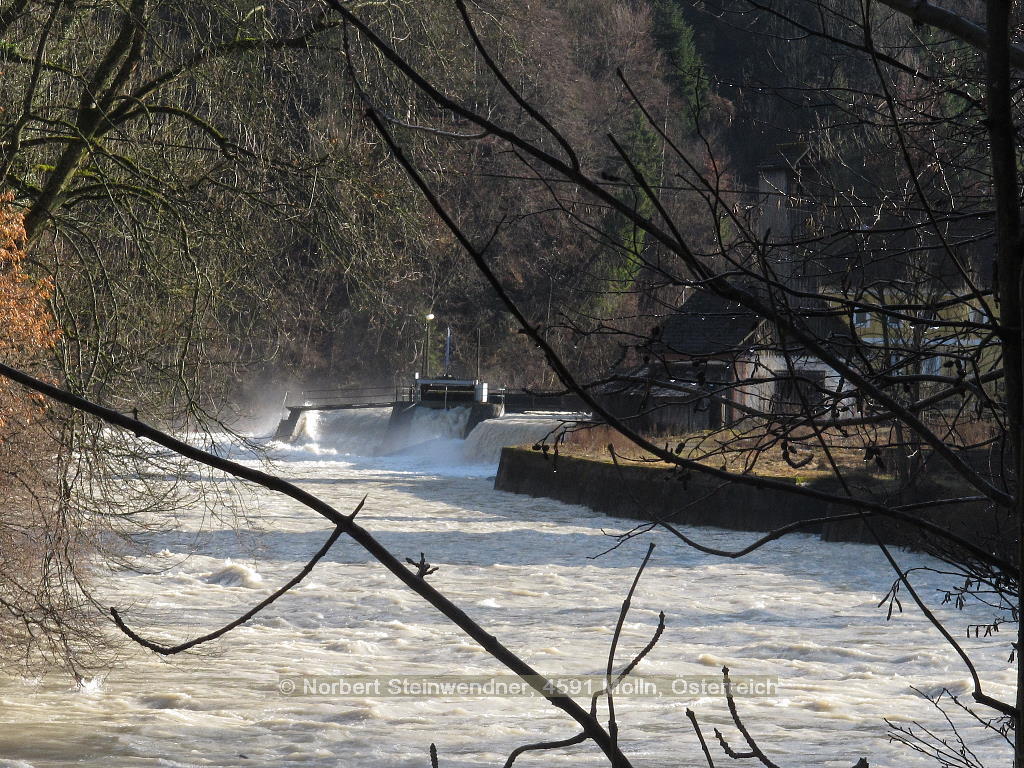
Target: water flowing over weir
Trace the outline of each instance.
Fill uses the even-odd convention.
[[[910,687],[968,695],[970,680],[926,620],[909,608],[888,623],[878,603],[893,580],[880,554],[869,545],[822,544],[811,536],[789,536],[739,562],[702,555],[657,530],[613,550],[607,534],[633,525],[579,507],[492,490],[494,446],[512,440],[530,443],[557,418],[517,416],[483,423],[463,442],[438,419],[419,444],[391,457],[375,457],[363,448],[386,428],[386,414],[361,412],[309,422],[301,444],[275,446],[279,472],[344,511],[368,497],[359,519],[397,556],[418,559],[421,551],[439,569],[429,580],[502,641],[548,675],[601,674],[619,608],[650,539],[659,544],[635,596],[619,645],[619,660],[630,658],[647,643],[664,609],[667,631],[637,672],[688,677],[680,695],[667,698],[617,697],[621,744],[637,768],[672,768],[705,764],[684,713],[689,706],[700,716],[706,733],[718,726],[734,737],[721,695],[700,685],[717,682],[721,665],[728,664],[734,676],[761,675],[779,679],[775,695],[737,699],[746,722],[774,761],[788,768],[848,767],[864,754],[874,766],[933,766],[931,761],[887,741],[883,719],[918,720],[945,734],[942,717]],[[57,677],[26,681],[14,670],[0,669],[0,768],[194,766],[406,768],[428,764],[427,746],[436,741],[443,767],[494,768],[518,745],[569,736],[577,730],[563,714],[538,698],[393,696],[388,681],[505,673],[501,667],[344,537],[303,583],[259,616],[210,646],[166,660],[128,644],[121,667],[76,687]],[[118,606],[133,629],[159,642],[178,642],[211,631],[264,598],[298,571],[328,536],[325,521],[290,500],[259,492],[241,531],[199,508],[183,509],[175,530],[147,534],[150,555],[137,560],[145,572],[113,571],[98,588],[100,604]],[[1012,700],[1013,674],[1002,637],[963,638],[995,696]],[[608,765],[593,747],[578,747],[523,759],[523,766],[591,768]],[[748,534],[688,527],[685,532],[711,546],[726,548],[750,540]],[[939,606],[936,611],[956,629],[987,616]],[[977,749],[987,765],[1008,765],[992,738]],[[347,691],[342,685],[371,674],[382,680],[380,690]],[[940,577],[914,573],[921,595],[934,596]],[[925,555],[898,554],[904,569],[928,564]]]
[[[387,431],[391,408],[368,408],[366,409],[327,411],[307,411],[300,417],[295,440],[296,444],[311,444],[322,449],[331,449],[341,454],[372,455],[383,440]]]
[[[402,442],[390,446],[389,454],[425,453],[434,454],[441,449],[446,460],[456,464],[496,464],[503,446],[531,445],[539,441],[553,438],[567,421],[575,420],[579,415],[543,413],[517,414],[482,421],[462,440],[470,413],[468,408],[460,407],[446,410],[423,408],[416,409],[408,428],[402,435]],[[391,411],[388,407],[331,411],[307,411],[300,419],[294,443],[298,446],[312,446],[354,456],[373,456],[378,454],[388,433]]]
[[[573,419],[573,414],[517,414],[495,419],[485,420],[475,427],[465,440],[464,455],[470,462],[489,463],[497,463],[500,457],[501,449],[506,446],[531,445],[544,440],[553,440],[568,419]]]

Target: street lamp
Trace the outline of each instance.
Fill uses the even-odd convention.
[[[429,378],[429,355],[430,335],[431,321],[435,320],[435,316],[432,312],[425,315],[425,339],[423,351],[423,358],[424,378]]]

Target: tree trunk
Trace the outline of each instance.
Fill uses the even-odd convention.
[[[1022,388],[1024,381],[1021,370],[1022,336],[1020,285],[1021,273],[1021,248],[1019,198],[1016,156],[1017,149],[1011,107],[1010,39],[1012,0],[987,0],[988,49],[987,54],[987,125],[990,141],[996,212],[997,255],[1000,325],[1005,376],[1008,437],[1013,451],[1015,512],[1018,531],[1018,590],[1017,681],[1016,705],[1018,713],[1015,728],[1015,767],[1024,768],[1024,734],[1020,714],[1024,709],[1024,667],[1019,653],[1024,645],[1024,590],[1019,589],[1024,580],[1024,516],[1021,479],[1024,474],[1024,455],[1022,433]]]

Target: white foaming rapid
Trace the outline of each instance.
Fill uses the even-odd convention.
[[[546,499],[496,492],[488,479],[393,470],[385,459],[300,456],[305,460],[280,462],[278,472],[343,511],[367,497],[359,522],[401,559],[425,557],[440,569],[428,579],[496,637],[546,675],[601,674],[623,599],[651,539],[658,545],[637,590],[618,645],[621,665],[646,645],[664,609],[666,632],[636,670],[643,674],[704,676],[716,682],[724,664],[734,676],[764,675],[779,679],[775,695],[736,699],[745,723],[772,759],[788,768],[853,765],[862,755],[874,766],[929,768],[935,763],[888,740],[884,717],[904,725],[916,720],[948,736],[941,714],[913,690],[969,692],[969,675],[930,624],[908,605],[888,623],[878,603],[894,579],[883,557],[872,546],[823,542],[798,534],[773,543],[741,560],[723,560],[698,552],[657,530],[598,557],[613,544],[606,532],[628,530],[633,524]],[[537,698],[394,697],[369,691],[308,693],[304,681],[338,683],[360,676],[498,675],[505,669],[344,536],[301,584],[249,622],[209,646],[167,659],[126,643],[123,662],[94,686],[74,686],[58,676],[26,682],[11,668],[0,672],[0,764],[30,768],[172,766],[404,768],[426,764],[429,745],[436,742],[443,766],[481,768],[501,765],[514,747],[577,732],[565,714]],[[292,500],[257,491],[250,530],[236,531],[199,508],[182,510],[178,530],[146,536],[154,555],[138,560],[143,572],[111,572],[95,593],[100,605],[117,606],[133,630],[160,643],[176,643],[209,632],[238,616],[297,573],[329,535],[330,524]],[[637,768],[661,768],[705,764],[684,712],[693,708],[707,733],[718,726],[737,748],[741,745],[720,694],[695,692],[668,698],[617,697],[619,741]],[[987,612],[954,610],[931,602],[976,661],[989,694],[1012,702],[1014,677],[1005,636],[964,638],[963,626],[989,618]],[[608,764],[593,747],[583,746],[536,756],[525,765],[594,768]],[[1006,749],[960,718],[961,731],[986,765],[1009,765]],[[686,527],[683,532],[714,548],[735,548],[757,535]],[[914,570],[920,595],[938,595],[942,577]],[[931,563],[922,555],[897,553],[902,568],[911,569]]]
[[[470,412],[469,407],[460,407],[449,409],[437,409],[418,407],[415,411],[408,431],[405,437],[405,446],[414,446],[435,439],[448,440],[461,439],[464,435]]]
[[[561,414],[539,413],[537,414],[515,414],[496,419],[486,420],[477,425],[467,437],[463,449],[463,454],[466,460],[473,463],[487,463],[494,464],[499,461],[502,448],[506,446],[532,445],[544,440],[552,441],[568,420],[574,419],[572,414]]]
[[[391,412],[389,407],[328,411],[306,411],[300,417],[293,443],[304,448],[350,455],[372,455],[380,445],[387,431]]]
[[[358,457],[373,457],[376,466],[436,474],[493,472],[504,446],[534,445],[539,441],[554,439],[567,422],[579,418],[578,414],[541,412],[509,415],[480,422],[463,440],[470,414],[470,408],[460,407],[451,409],[416,408],[408,427],[388,436],[390,408],[359,409],[303,413],[300,419],[295,440],[290,446],[280,445],[276,451],[292,459],[308,458],[317,459],[337,456]],[[382,448],[386,448],[384,456],[380,456]]]
[[[391,408],[344,409],[333,411],[306,411],[300,418],[291,449],[291,453],[310,453],[315,456],[334,455],[361,456],[365,457],[378,455],[385,445],[388,454],[401,453],[425,444],[437,441],[461,440],[465,431],[470,411],[466,406],[445,410],[417,407],[414,411],[410,422],[394,434],[389,435]]]
[[[247,588],[258,588],[262,583],[262,577],[250,567],[244,564],[232,562],[229,558],[223,565],[214,571],[201,577],[206,583],[229,587],[243,586]]]

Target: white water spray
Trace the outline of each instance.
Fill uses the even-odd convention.
[[[434,440],[451,440],[463,438],[471,409],[464,407],[460,407],[449,409],[435,409],[423,407],[417,407],[405,439],[405,447],[412,446]]]
[[[569,414],[517,414],[495,419],[486,420],[477,425],[466,438],[463,453],[467,461],[473,463],[495,463],[499,461],[502,448],[508,446],[533,445],[540,441],[553,441],[565,426],[566,420],[573,417]]]
[[[328,449],[342,455],[372,455],[381,443],[387,431],[391,412],[390,408],[356,409],[328,411],[305,411],[300,418],[294,443],[298,445],[312,445],[322,450]]]
[[[470,408],[460,407],[446,410],[418,407],[406,429],[398,431],[399,440],[389,439],[387,453],[401,455],[424,454],[456,464],[497,464],[504,446],[531,445],[544,440],[551,441],[574,415],[546,413],[512,414],[501,418],[482,421],[463,439],[470,414]],[[388,432],[391,413],[389,407],[330,411],[309,411],[300,416],[295,443],[297,448],[317,453],[369,457],[379,453]]]

